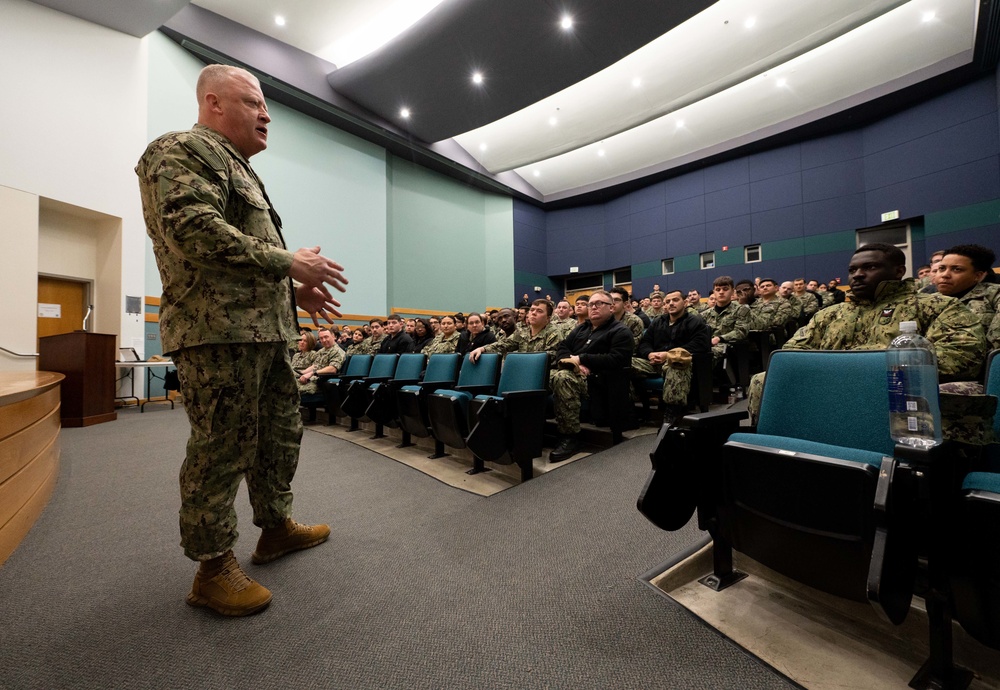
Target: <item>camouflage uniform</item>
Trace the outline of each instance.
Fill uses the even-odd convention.
[[[913,279],[902,281],[885,281],[877,288],[874,302],[856,299],[822,310],[784,345],[784,349],[827,350],[884,349],[898,334],[901,321],[916,321],[920,332],[935,345],[939,375],[944,379],[974,379],[978,377],[986,354],[987,345],[982,327],[975,315],[957,300],[941,295],[927,295],[916,292]],[[980,445],[992,438],[992,414],[989,410],[997,404],[987,396],[950,395],[946,390],[940,397],[944,437]],[[764,373],[754,375],[748,388],[748,406],[753,421],[758,417],[764,378]],[[973,409],[979,412],[975,415],[970,414]]]
[[[748,326],[749,330],[767,330],[774,328],[781,327],[793,318],[793,312],[789,301],[777,298],[767,301],[758,298],[749,306]]]
[[[319,350],[316,354],[312,362],[316,372],[328,366],[336,367],[339,372],[346,358],[346,353],[341,349],[339,345],[335,344],[332,347]],[[317,380],[314,375],[306,384],[298,383],[298,387],[300,395],[318,393]]]
[[[749,308],[733,300],[721,311],[717,308],[711,308],[700,313],[700,315],[712,329],[712,337],[720,337],[721,343],[712,346],[713,360],[717,363],[725,354],[727,344],[734,344],[746,340],[749,332],[748,322],[750,314]]]
[[[450,354],[456,352],[459,339],[459,332],[456,330],[451,337],[445,338],[442,333],[438,333],[431,342],[426,345],[421,351],[424,354],[429,356],[433,354]]]
[[[553,364],[556,350],[560,342],[564,339],[564,335],[550,322],[533,337],[530,330],[518,331],[501,341],[497,341],[484,347],[484,353],[497,353],[505,356],[512,352],[526,353],[541,352],[547,352],[549,356],[549,366]]]
[[[795,295],[802,307],[802,312],[806,319],[811,318],[814,314],[820,310],[820,303],[815,295],[805,290],[801,295]]]
[[[312,364],[319,352],[316,350],[310,350],[305,352],[297,351],[292,355],[291,362],[292,367],[297,373],[305,370]]]
[[[631,313],[625,312],[621,321],[630,331],[632,334],[637,347],[639,340],[642,336],[645,330],[645,326],[640,318]]]
[[[355,354],[368,354],[367,349],[365,345],[365,341],[363,340],[358,343],[353,343],[346,349],[345,356],[351,356]]]
[[[170,133],[150,143],[137,166],[144,218],[153,247],[163,288],[160,312],[160,326],[163,349],[175,362],[191,430],[180,478],[181,498],[180,520],[181,542],[187,557],[206,561],[231,549],[238,538],[233,502],[240,480],[246,478],[255,525],[266,528],[279,525],[292,513],[290,483],[296,469],[302,429],[296,385],[288,348],[298,337],[291,280],[287,277],[293,258],[283,242],[280,219],[271,207],[263,185],[247,161],[225,136],[198,124],[191,131]]]
[[[551,320],[550,323],[556,331],[560,333],[564,338],[577,324],[575,317],[571,317],[564,319],[560,319],[557,317]]]
[[[979,283],[957,299],[968,307],[978,318],[985,332],[988,344],[991,349],[1000,349],[1000,285],[988,283]]]
[[[374,355],[379,354],[380,345],[386,336],[384,334],[377,339],[371,336],[362,341],[361,345],[363,349],[360,353]]]
[[[801,301],[794,293],[785,298],[783,297],[779,299],[783,299],[789,303],[794,318],[793,320],[797,323],[802,316],[803,312],[803,306]]]
[[[650,318],[651,322],[654,319],[667,313],[664,307],[658,309],[650,307],[643,311]]]

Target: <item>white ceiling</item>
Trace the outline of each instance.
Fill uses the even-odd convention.
[[[692,163],[821,119],[983,59],[976,52],[978,12],[993,12],[982,0],[722,0],[673,0],[669,5],[643,0],[606,5],[600,0],[192,0],[192,4],[236,23],[220,27],[204,12],[187,20],[209,48],[233,27],[239,45],[258,45],[243,26],[324,60],[304,67],[328,79],[336,97],[361,106],[381,120],[373,128],[396,126],[416,149],[432,151],[543,202],[563,201]],[[42,4],[139,36],[188,11],[187,0],[35,0]],[[249,48],[244,63],[269,74],[266,52]],[[578,26],[565,33],[557,25],[560,12],[574,15]],[[472,58],[485,75],[482,86],[472,85],[468,67]],[[423,103],[407,121],[399,112],[409,98]],[[979,30],[987,45],[992,25]],[[603,63],[586,63],[603,50]],[[421,137],[454,137],[437,143]]]
[[[666,170],[798,126],[955,68],[972,60],[978,7],[977,0],[826,0],[819,2],[776,0],[721,0],[674,29],[595,75],[499,120],[457,136],[453,139],[492,174],[513,170],[548,201]],[[341,66],[391,40],[395,34],[422,29],[419,20],[441,0],[192,0],[195,4]],[[395,112],[379,114],[405,130],[407,121]],[[286,19],[285,27],[274,24],[278,13]],[[474,86],[468,85],[469,99],[477,97]],[[573,0],[561,4],[572,15]],[[360,35],[370,43],[359,48]]]

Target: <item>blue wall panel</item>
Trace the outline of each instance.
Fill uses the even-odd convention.
[[[797,144],[750,156],[748,161],[749,167],[749,181],[754,182],[801,171],[801,146]]]
[[[745,214],[750,212],[750,188],[749,183],[712,192],[706,193],[705,198],[705,213],[706,221],[719,220]]]
[[[763,243],[803,236],[802,206],[791,206],[753,214],[751,219],[752,223],[752,243]]]
[[[666,228],[666,215],[665,206],[661,205],[643,211],[631,214],[630,219],[630,238],[633,239],[654,234],[662,234]]]
[[[867,126],[864,130],[864,154],[869,155],[928,135],[940,130],[996,111],[996,94],[991,85],[992,78],[985,78]]]
[[[802,176],[800,172],[794,172],[751,183],[750,188],[751,212],[758,212],[802,204]]]
[[[845,276],[856,229],[879,224],[881,212],[899,210],[902,219],[942,213],[935,221],[939,234],[924,241],[917,230],[912,247],[914,260],[922,262],[927,249],[971,240],[1000,248],[1000,217],[987,207],[966,208],[1000,200],[1000,79],[994,74],[862,127],[742,157],[661,181],[602,204],[545,213],[515,202],[515,269],[532,275],[542,266],[540,225],[544,225],[545,273],[562,277],[574,265],[582,272],[608,271],[623,266],[641,267],[633,281],[637,295],[648,293],[654,283],[708,292],[712,280],[723,272],[737,278],[765,275],[781,280],[806,274],[819,280]],[[697,254],[729,245],[729,253],[717,255],[718,269],[699,270]],[[761,243],[765,261],[749,265],[742,263],[743,246]],[[673,257],[681,270],[671,276],[658,276],[658,261]]]
[[[804,142],[801,145],[801,153],[802,169],[806,170],[811,168],[864,157],[864,148],[863,135],[861,131],[850,131]]]
[[[736,186],[748,184],[750,180],[748,159],[740,158],[704,169],[704,186],[706,194]]]
[[[668,204],[678,201],[695,197],[701,198],[705,192],[704,171],[698,170],[680,176],[667,181],[665,189],[665,202]]]
[[[703,195],[667,204],[665,222],[667,231],[698,225],[705,222],[705,200]]]
[[[865,195],[860,193],[803,204],[802,208],[803,224],[803,231],[806,236],[823,234],[866,227]]]
[[[719,249],[723,246],[729,246],[731,251],[738,247],[741,253],[745,245],[752,244],[751,219],[750,215],[744,215],[705,224],[706,249]]]
[[[802,171],[802,202],[809,202],[847,196],[864,192],[865,188],[864,162],[860,159],[852,159],[815,167]]]

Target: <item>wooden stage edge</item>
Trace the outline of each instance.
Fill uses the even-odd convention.
[[[31,529],[50,499],[58,477],[60,454],[59,435],[60,385],[64,378],[61,373],[42,372],[0,372],[0,567],[7,560]]]

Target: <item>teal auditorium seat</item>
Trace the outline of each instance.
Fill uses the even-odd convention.
[[[475,364],[467,358],[463,361],[457,385],[452,389],[438,389],[427,397],[427,405],[429,424],[433,435],[438,443],[434,457],[439,457],[444,454],[443,445],[459,448],[465,448],[470,428],[469,404],[476,395],[494,393],[500,368],[500,354],[482,354]]]
[[[369,403],[367,395],[369,386],[373,383],[387,381],[393,377],[397,365],[399,354],[379,354],[374,356],[368,375],[351,380],[342,382],[341,407],[344,413],[351,418],[350,432],[358,429],[358,420],[364,415]]]
[[[393,377],[388,381],[371,383],[366,392],[367,405],[365,415],[377,425],[373,438],[380,438],[384,436],[383,429],[385,425],[393,427],[397,426],[396,391],[404,385],[413,385],[419,383],[426,361],[426,356],[419,353],[409,353],[400,355]]]
[[[522,481],[532,478],[532,460],[542,454],[549,367],[548,353],[537,353],[511,353],[504,359],[500,378],[495,395],[478,395],[472,402],[472,418],[476,420],[466,442],[475,457],[474,466],[470,473],[485,471],[484,461],[506,464],[516,463],[521,470]]]
[[[302,397],[302,405],[310,409],[310,421],[315,420],[315,407],[324,406],[327,412],[327,425],[333,425],[340,410],[340,382],[367,375],[372,361],[372,355],[352,355],[347,358],[340,374],[329,376],[320,376],[317,385],[318,393]]]
[[[399,425],[403,435],[400,447],[412,446],[411,437],[425,438],[431,435],[426,406],[426,398],[429,393],[440,388],[450,388],[456,385],[460,366],[464,356],[457,354],[437,354],[431,355],[421,381],[417,383],[402,386],[396,393],[396,401]]]
[[[946,527],[951,550],[948,554],[948,561],[951,565],[950,580],[954,619],[976,640],[995,649],[1000,649],[1000,461],[1000,445],[995,443],[985,449],[983,466],[989,471],[971,472],[964,477],[955,509],[954,520]],[[985,392],[990,395],[1000,395],[1000,351],[993,351],[987,360]],[[1000,415],[995,415],[993,428],[996,438],[1000,440]]]

